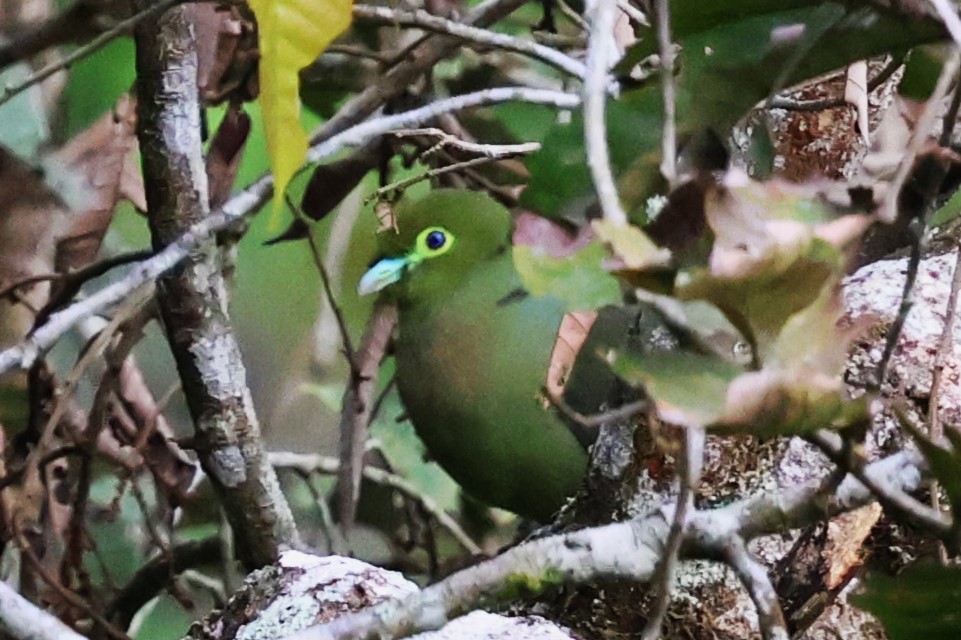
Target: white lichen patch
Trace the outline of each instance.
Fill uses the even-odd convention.
[[[336,556],[320,557],[297,551],[288,551],[281,556],[280,565],[283,570],[281,590],[271,603],[258,614],[256,618],[237,631],[236,639],[241,640],[262,640],[284,637],[318,623],[390,598],[402,598],[418,590],[415,585],[396,572],[383,570],[354,559]]]
[[[943,335],[947,313],[947,306],[956,255],[950,253],[921,260],[912,296],[912,304],[887,371],[885,391],[926,403],[930,391],[935,358]],[[878,262],[864,267],[844,281],[844,298],[847,309],[846,320],[852,323],[868,322],[877,327],[888,327],[898,315],[907,268],[907,258]],[[961,374],[956,354],[961,350],[961,332],[955,325],[953,335],[952,353],[946,358],[938,404],[942,420],[947,424],[958,424],[961,420]],[[885,337],[870,336],[871,344],[862,346],[856,362],[849,363],[849,374],[858,375],[850,368],[855,365],[862,371],[876,366],[882,357]]]
[[[569,640],[573,637],[570,632],[556,624],[538,616],[529,616],[512,618],[481,611],[475,611],[449,623],[442,630],[412,636],[413,640]]]

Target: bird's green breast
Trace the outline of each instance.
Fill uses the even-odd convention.
[[[552,298],[535,298],[521,294],[509,251],[477,265],[458,286],[401,306],[396,352],[398,389],[412,422],[431,455],[471,494],[484,501],[542,521],[548,519],[578,488],[586,466],[587,453],[555,412],[545,407],[542,392],[549,360],[563,312],[561,304]]]

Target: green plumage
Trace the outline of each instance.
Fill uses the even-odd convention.
[[[381,248],[387,259],[370,271],[374,273],[385,263],[388,274],[380,273],[376,285],[362,280],[361,290],[368,291],[384,287],[397,301],[399,313],[396,353],[398,389],[409,416],[430,453],[466,491],[480,500],[545,522],[578,488],[587,464],[587,452],[563,420],[544,401],[542,393],[550,356],[564,311],[561,302],[551,297],[532,297],[525,292],[513,265],[510,247],[510,221],[507,211],[482,193],[438,189],[417,202],[403,201],[396,210],[399,233],[382,233]],[[434,256],[427,244],[439,242],[438,229],[448,242]]]

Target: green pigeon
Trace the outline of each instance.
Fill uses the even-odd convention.
[[[585,438],[543,398],[548,366],[565,309],[561,301],[550,296],[535,297],[526,292],[512,261],[510,215],[506,209],[483,193],[459,190],[436,190],[417,201],[406,199],[395,208],[397,230],[380,233],[381,259],[360,279],[359,292],[366,295],[383,289],[398,305],[398,325],[395,340],[396,378],[400,396],[414,427],[432,457],[472,496],[484,502],[545,523],[580,486],[588,461]],[[604,396],[577,403],[580,412],[598,411]]]

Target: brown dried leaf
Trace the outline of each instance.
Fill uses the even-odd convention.
[[[66,165],[73,174],[81,177],[80,194],[72,194],[70,200],[82,203],[80,210],[71,214],[72,225],[58,241],[56,264],[58,273],[74,270],[90,264],[98,252],[103,237],[112,219],[117,204],[122,196],[121,186],[134,203],[145,207],[142,183],[132,184],[140,172],[135,156],[136,146],[136,103],[132,97],[125,95],[118,102],[113,112],[106,114],[87,129],[77,135],[52,156],[52,160]]]
[[[45,280],[14,289],[9,287],[28,278],[49,275],[55,273],[56,241],[70,222],[70,216],[66,206],[31,167],[0,147],[0,288],[9,292],[0,302],[0,348],[8,347],[20,341],[33,325],[35,311],[47,303],[51,289],[50,280]]]
[[[187,6],[192,15],[194,27],[197,33],[198,57],[198,81],[202,95],[207,104],[218,104],[229,99],[237,103],[253,100],[257,95],[257,82],[254,74],[259,56],[253,19],[245,5],[219,5],[211,3],[196,3]]]
[[[562,397],[567,379],[573,367],[576,357],[587,338],[590,331],[597,317],[597,311],[576,311],[565,315],[562,320],[550,359],[546,384],[549,395],[555,398]]]
[[[840,587],[848,580],[852,571],[860,566],[865,553],[864,542],[880,518],[883,510],[879,504],[875,502],[833,519],[828,523],[827,540],[822,552],[822,558],[827,570],[823,580],[827,589],[834,589]]]
[[[229,197],[237,175],[251,127],[251,120],[240,104],[231,104],[212,141],[206,161],[206,169],[208,178],[210,207],[215,208],[226,202]]]

